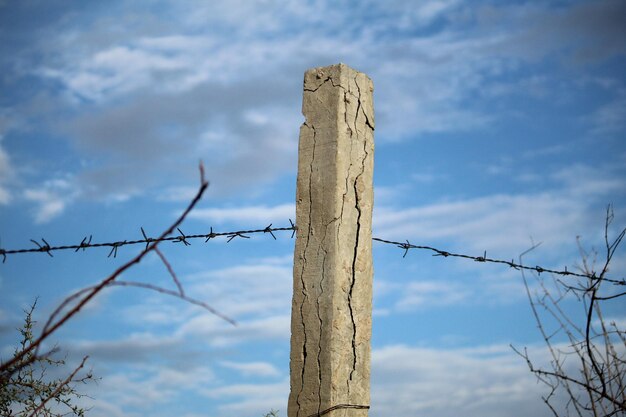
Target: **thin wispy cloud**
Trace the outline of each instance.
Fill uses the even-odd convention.
[[[397,209],[388,206],[375,208],[374,223],[374,233],[384,238],[406,239],[418,236],[422,243],[452,238],[460,246],[475,251],[495,249],[517,254],[528,248],[530,236],[554,246],[570,244],[575,234],[591,234],[584,222],[590,208],[605,206],[615,192],[624,189],[625,184],[617,170],[599,170],[583,165],[577,165],[554,172],[549,179],[557,181],[552,190],[534,194],[497,194],[471,199],[437,203],[416,207],[404,207]]]
[[[238,207],[225,208],[199,209],[190,214],[190,218],[200,219],[209,222],[221,223],[228,222],[239,224],[263,224],[277,220],[286,221],[295,218],[295,204],[284,204],[272,207],[264,206]]]
[[[449,416],[455,416],[460,413],[467,416],[498,416],[502,414],[548,416],[549,412],[540,401],[528,401],[529,397],[540,398],[544,387],[536,383],[535,377],[529,374],[525,368],[519,366],[522,359],[513,353],[509,346],[485,346],[481,349],[453,349],[447,350],[398,345],[390,345],[372,351],[372,407],[370,412],[372,416],[430,414]],[[541,352],[541,349],[530,350],[534,352]],[[460,387],[450,391],[451,386]]]

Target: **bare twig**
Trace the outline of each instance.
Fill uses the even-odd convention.
[[[542,296],[531,294],[526,276],[522,268],[521,273],[533,315],[550,353],[552,370],[540,369],[533,366],[526,350],[522,353],[513,347],[515,352],[526,360],[530,370],[541,381],[550,388],[550,393],[544,400],[554,415],[559,415],[551,402],[558,388],[564,389],[568,399],[565,405],[566,412],[575,411],[578,416],[603,416],[626,415],[626,360],[623,356],[626,351],[626,333],[613,322],[610,327],[606,325],[600,303],[626,296],[626,292],[609,295],[603,295],[599,292],[604,289],[603,283],[613,281],[605,278],[617,249],[626,235],[626,229],[622,229],[614,240],[609,239],[609,229],[614,217],[612,207],[607,207],[604,235],[605,256],[598,273],[594,272],[597,258],[597,251],[586,251],[577,238],[582,264],[578,276],[584,278],[574,283],[566,282],[553,278],[554,289],[548,290],[545,284],[545,278],[536,277],[543,292]],[[560,305],[567,293],[575,296],[584,310],[584,326],[579,326]],[[557,329],[549,335],[544,327],[544,320],[539,313],[537,306],[541,307],[555,320]],[[572,355],[580,360],[579,375],[567,373],[564,368],[565,360]],[[554,344],[553,337],[559,333],[567,335],[570,350],[563,350]],[[616,350],[615,342],[625,345]],[[558,292],[558,296],[553,296],[552,291]]]
[[[52,313],[38,338],[8,361],[0,365],[0,374],[4,374],[14,369],[14,365],[18,364],[23,367],[38,357],[38,351],[41,343],[62,326],[71,318],[75,315],[92,299],[104,288],[116,280],[122,273],[141,261],[147,254],[155,249],[159,243],[172,233],[184,220],[190,212],[200,200],[207,188],[209,184],[204,177],[204,168],[200,163],[200,186],[196,195],[178,219],[153,242],[132,259],[118,268],[109,276],[93,287],[67,312],[62,317],[55,321],[56,318],[68,304],[82,295],[82,294],[75,293],[64,300],[58,308]],[[35,352],[28,361],[23,361],[24,357],[31,352]],[[49,252],[49,247],[44,251]]]
[[[155,246],[155,251],[162,261],[166,267],[179,291],[180,296],[184,296],[184,290],[178,278],[171,265],[161,251],[156,247]]]

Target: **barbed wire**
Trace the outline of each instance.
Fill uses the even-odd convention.
[[[433,256],[454,257],[468,259],[477,262],[503,264],[508,266],[517,270],[526,270],[535,272],[539,274],[544,273],[548,273],[566,276],[572,276],[591,279],[592,280],[600,280],[619,285],[626,285],[626,279],[613,279],[605,277],[598,278],[595,273],[591,274],[579,273],[569,271],[565,265],[564,270],[557,270],[546,268],[539,266],[528,266],[520,263],[516,263],[513,259],[510,261],[488,258],[485,250],[482,256],[473,256],[465,254],[460,254],[447,251],[428,246],[416,245],[411,244],[408,240],[401,242],[387,240],[374,237],[372,240],[387,244],[392,244],[404,250],[403,259],[410,249],[417,249],[435,252]]]
[[[227,237],[227,244],[236,238],[243,238],[248,239],[250,234],[264,233],[268,233],[276,240],[274,232],[281,231],[292,231],[292,239],[297,227],[290,219],[290,227],[272,227],[272,224],[262,229],[232,231],[226,232],[214,232],[211,226],[209,233],[201,234],[186,235],[180,228],[177,228],[179,235],[160,238],[154,238],[148,237],[142,226],[140,229],[143,239],[117,241],[112,242],[92,243],[93,235],[83,238],[79,244],[69,245],[52,246],[46,239],[41,238],[41,243],[33,239],[29,239],[37,246],[34,248],[28,248],[11,250],[7,250],[0,248],[0,255],[5,263],[8,255],[20,254],[27,253],[45,253],[53,258],[52,252],[67,250],[73,250],[76,252],[90,248],[107,247],[111,247],[108,257],[117,257],[118,248],[129,245],[145,244],[146,248],[150,243],[168,241],[175,243],[181,243],[185,246],[190,246],[189,240],[198,239],[205,239],[205,243],[212,239],[220,237]]]
[[[8,255],[28,253],[45,253],[53,258],[52,252],[66,250],[72,250],[76,252],[90,248],[109,247],[110,249],[107,257],[116,257],[120,247],[131,245],[143,244],[147,246],[154,242],[170,241],[174,243],[181,243],[185,246],[191,245],[190,240],[199,239],[204,239],[205,243],[212,239],[224,237],[228,243],[237,238],[248,239],[254,234],[270,234],[275,241],[277,239],[274,232],[291,231],[291,239],[297,230],[297,225],[289,218],[290,227],[275,227],[271,224],[264,228],[223,232],[215,232],[211,226],[209,233],[187,235],[181,229],[177,228],[179,235],[160,238],[152,238],[147,235],[144,229],[140,228],[142,239],[97,243],[92,242],[93,235],[86,237],[78,244],[71,245],[53,246],[45,239],[41,237],[41,242],[30,239],[37,247],[31,248],[8,250],[0,248],[0,255],[5,263]],[[563,270],[558,270],[536,266],[523,265],[519,262],[488,258],[485,250],[482,256],[475,256],[447,251],[429,246],[412,244],[407,240],[402,242],[373,237],[372,240],[382,243],[392,245],[404,250],[403,258],[407,256],[409,250],[416,249],[434,252],[433,256],[453,257],[466,259],[481,263],[487,263],[502,264],[517,270],[528,270],[538,274],[546,273],[584,278],[595,280],[601,280],[618,285],[626,285],[626,279],[622,278],[618,279],[604,277],[600,278],[594,274],[588,274],[569,271],[566,266]]]

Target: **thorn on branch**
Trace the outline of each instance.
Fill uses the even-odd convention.
[[[44,245],[39,244],[38,242],[32,239],[29,239],[38,246],[40,252],[46,252],[50,257],[54,257],[53,256],[50,251],[51,249],[51,247],[47,241],[43,238],[41,239],[44,243]]]

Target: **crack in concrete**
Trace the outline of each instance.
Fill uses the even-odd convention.
[[[310,126],[306,122],[303,124],[313,131],[313,145],[312,156],[309,171],[308,185],[309,201],[309,211],[308,228],[305,246],[303,252],[303,261],[300,279],[302,286],[302,301],[300,305],[300,316],[304,335],[302,347],[303,362],[301,376],[301,387],[296,397],[296,402],[298,406],[297,416],[300,416],[301,405],[300,398],[304,390],[305,382],[305,372],[307,360],[307,339],[306,324],[304,318],[304,313],[303,309],[308,297],[306,283],[303,276],[307,266],[307,251],[309,244],[311,233],[312,217],[311,213],[312,199],[312,187],[313,167],[315,159],[316,141],[316,131],[314,126]]]
[[[318,350],[317,354],[318,374],[318,408],[317,413],[319,414],[321,410],[322,402],[321,396],[322,378],[321,356],[322,348],[323,323],[321,310],[319,301],[323,293],[323,284],[325,277],[325,272],[327,251],[320,245],[320,249],[325,253],[322,259],[322,274],[320,282],[320,292],[317,298],[317,311],[319,323],[319,329]],[[325,240],[326,231],[324,237]]]
[[[331,222],[325,226],[324,233],[321,237],[318,255],[320,250],[323,252],[321,269],[320,290],[316,301],[317,303],[317,314],[319,322],[319,333],[317,358],[318,372],[318,408],[317,413],[319,414],[322,409],[322,365],[321,360],[323,331],[324,325],[322,317],[322,310],[320,307],[320,300],[324,293],[324,285],[326,278],[326,263],[328,252],[324,246],[328,233],[328,226],[333,222]]]
[[[335,84],[333,79],[331,75],[328,75],[316,88],[312,89],[304,87],[303,91],[308,92],[315,92],[320,89],[323,85],[330,81],[333,87],[338,87],[343,88],[343,86]]]
[[[348,131],[350,135],[350,156],[352,153],[352,147],[353,143],[352,138],[353,132],[350,126],[348,119],[348,103],[350,103],[348,96],[348,92],[344,90],[344,105],[345,109],[344,114],[344,122],[348,127]],[[349,174],[352,167],[352,163],[350,163],[346,176],[345,181],[345,191],[342,196],[342,205],[341,212],[339,218],[343,218],[344,209],[345,205],[346,197],[349,191]],[[340,232],[337,228],[337,241],[340,245],[339,238]],[[352,160],[352,158],[349,159]]]
[[[352,274],[350,288],[348,296],[348,303],[352,325],[353,334],[352,335],[352,345],[353,361],[352,368],[350,372],[349,381],[353,381],[353,375],[356,370],[357,364],[357,359],[356,338],[357,328],[354,316],[354,309],[352,301],[354,288],[356,281],[356,271],[359,246],[359,241],[361,225],[361,209],[359,203],[358,181],[365,169],[365,156],[361,161],[361,172],[354,178],[353,187],[355,203],[355,208],[357,211],[357,220],[355,240],[354,250],[352,262]],[[354,76],[354,82],[358,90],[357,103],[357,108],[355,114],[354,125],[358,141],[359,136],[358,125],[358,121],[359,111],[362,110],[361,103],[361,91],[358,82],[357,76]],[[348,395],[350,392],[350,385],[348,382]],[[365,149],[366,141],[363,141]]]

